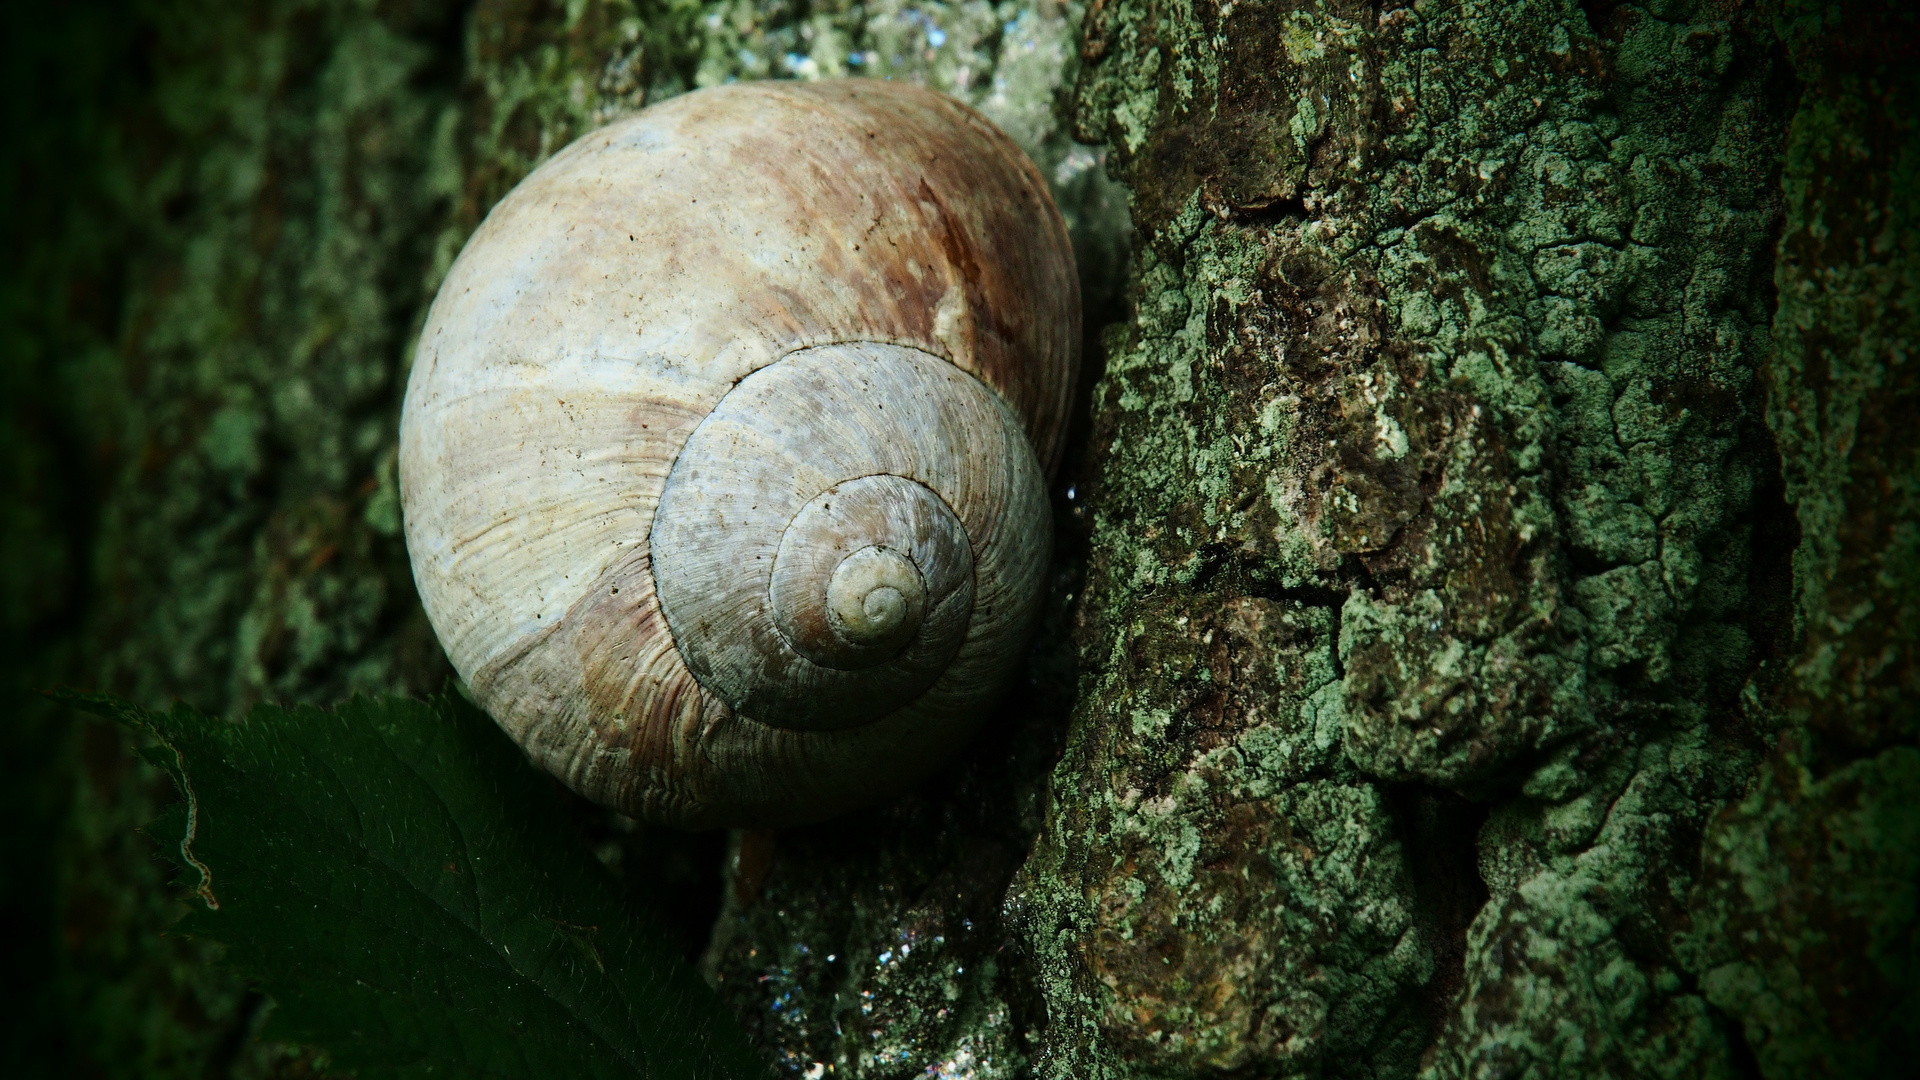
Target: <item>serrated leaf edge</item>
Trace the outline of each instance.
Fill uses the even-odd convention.
[[[185,802],[186,820],[179,849],[184,864],[192,866],[201,879],[194,891],[211,910],[221,910],[212,886],[212,869],[193,854],[192,845],[197,836],[198,798],[185,767],[184,755],[163,730],[151,711],[105,694],[78,692],[62,688],[41,692],[56,701],[151,736],[158,745],[139,750],[140,756],[168,772]],[[631,1049],[637,1052],[637,1061],[597,1024],[579,1014],[553,993],[536,973],[521,968],[503,942],[496,941],[484,926],[468,924],[467,928],[488,944],[497,947],[509,970],[531,983],[534,989],[553,1002],[595,1042],[601,1044],[628,1067],[647,1072],[645,1041]],[[597,936],[598,927],[583,927],[550,916],[534,915],[551,926],[556,934],[584,952],[604,976],[606,968],[597,943],[591,939]],[[416,776],[445,804],[433,780],[393,749],[384,732],[375,727],[379,743],[394,762]],[[294,707],[338,714],[348,706],[367,704],[369,699],[358,694],[330,710],[310,705]],[[628,1022],[642,1028],[633,1010],[634,1002],[619,994]],[[438,712],[445,707],[445,701],[430,698],[421,703]],[[376,859],[384,868],[405,878],[399,869]],[[388,922],[386,928],[403,934],[408,932]],[[156,751],[163,748],[172,756],[170,761]],[[438,948],[428,939],[418,938],[421,944]],[[468,849],[469,871],[473,871],[470,845]],[[456,826],[461,833],[465,847],[464,827]]]
[[[216,911],[221,907],[213,888],[213,875],[210,867],[193,854],[192,845],[197,836],[198,814],[197,797],[185,768],[183,756],[175,746],[163,740],[162,745],[173,754],[174,764],[169,770],[184,798],[186,806],[186,822],[179,848],[182,860],[199,874],[200,880],[194,890],[211,911]]]
[[[167,771],[186,803],[186,822],[179,848],[182,861],[200,876],[194,891],[210,910],[219,911],[220,905],[212,886],[213,879],[212,869],[193,854],[192,845],[197,836],[198,816],[198,799],[186,770],[183,755],[152,718],[148,710],[121,701],[107,694],[79,692],[63,688],[42,692],[53,700],[151,736],[172,755],[172,762],[156,761],[144,750],[139,755]]]

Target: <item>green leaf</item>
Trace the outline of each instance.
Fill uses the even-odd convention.
[[[64,701],[151,734],[158,742],[141,753],[171,774],[184,800],[149,828],[196,897],[179,931],[224,943],[230,963],[257,980],[279,1002],[268,1023],[272,1035],[326,1048],[336,1064],[368,1077],[471,1076],[512,1078],[747,1077],[767,1074],[724,1007],[661,936],[639,923],[569,825],[557,793],[485,715],[459,698],[354,700],[335,710],[258,706],[238,725],[179,706],[159,714],[104,697],[69,696]]]

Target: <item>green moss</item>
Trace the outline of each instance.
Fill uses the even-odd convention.
[[[1784,224],[1779,237],[1768,421],[1779,442],[1785,486],[1800,524],[1793,601],[1802,634],[1774,689],[1793,726],[1760,771],[1755,788],[1710,824],[1692,907],[1702,991],[1742,1024],[1760,1069],[1770,1077],[1862,1074],[1898,1070],[1917,1038],[1912,1019],[1920,1010],[1920,951],[1916,951],[1915,751],[1920,632],[1920,442],[1912,423],[1920,395],[1912,354],[1920,333],[1920,132],[1912,112],[1920,81],[1896,51],[1920,29],[1912,13],[1866,5],[1779,4],[1772,14],[1804,90],[1786,149]]]
[[[124,361],[128,401],[119,436],[124,466],[106,500],[96,563],[104,605],[94,614],[103,680],[148,701],[182,696],[211,707],[239,709],[259,697],[333,699],[352,691],[435,685],[445,672],[413,599],[399,538],[367,526],[365,513],[392,445],[402,363],[422,304],[435,226],[454,211],[459,193],[458,98],[437,38],[460,26],[458,8],[399,11],[384,19],[354,8],[312,4],[260,13],[169,8],[158,28],[163,66],[145,119],[163,131],[164,156],[139,178],[136,207],[150,240],[132,267]]]
[[[1259,1068],[1290,1076],[1344,1061],[1354,1073],[1383,1062],[1405,1066],[1425,1039],[1413,992],[1432,975],[1433,955],[1416,917],[1414,892],[1398,828],[1380,790],[1355,774],[1339,748],[1339,696],[1325,608],[1262,598],[1202,598],[1140,608],[1121,636],[1122,657],[1080,705],[1076,739],[1055,775],[1056,825],[1092,842],[1044,844],[1025,868],[1017,901],[1031,917],[1029,936],[1049,1006],[1047,1074],[1093,1076],[1124,1068],[1135,1076],[1186,1076]]]
[[[1920,544],[1912,355],[1919,284],[1908,16],[1870,5],[1646,3],[1195,4],[1136,0],[1075,4],[643,0],[290,6],[165,4],[73,23],[150,72],[73,126],[65,155],[99,176],[73,222],[42,230],[10,311],[57,311],[12,340],[6,386],[65,410],[50,429],[36,411],[0,439],[17,482],[1,567],[10,640],[44,639],[17,670],[211,707],[437,684],[447,671],[414,600],[398,533],[393,429],[412,332],[465,235],[525,172],[583,131],[652,100],[731,78],[860,74],[920,80],[967,98],[1008,129],[1054,179],[1099,324],[1132,218],[1142,238],[1127,279],[1128,319],[1105,336],[1088,445],[1066,476],[1049,620],[1026,681],[989,737],[923,791],[860,820],[735,844],[739,858],[707,968],[773,1056],[794,1076],[1727,1075],[1751,1057],[1767,1076],[1884,1065],[1915,1009],[1910,814]],[[62,881],[61,1030],[100,1075],[301,1072],[311,1059],[243,1039],[262,1006],[164,928],[169,904],[131,824],[151,816],[156,787],[112,739],[39,738],[28,725],[19,746],[62,763],[18,821],[54,821],[52,789],[76,791],[63,862],[18,860]],[[613,864],[690,851],[681,841],[592,819]],[[97,521],[55,479],[76,460],[102,463]],[[1086,676],[1062,748],[1077,646]],[[1784,716],[1794,733],[1754,772]]]
[[[1096,396],[1096,445],[1103,456],[1086,601],[1086,664],[1100,674],[1079,709],[1029,876],[1030,943],[1047,977],[1047,1075],[1196,1075],[1243,1067],[1277,1075],[1358,1072],[1428,1075],[1715,1074],[1733,1068],[1728,1026],[1696,991],[1670,940],[1707,818],[1744,780],[1773,721],[1741,690],[1782,629],[1750,582],[1774,583],[1785,569],[1764,542],[1779,515],[1755,375],[1768,356],[1768,258],[1785,113],[1764,22],[1619,6],[1596,29],[1571,4],[1422,4],[1381,13],[1316,2],[1218,13],[1117,2],[1090,22],[1078,123],[1111,137],[1150,245],[1134,264],[1134,321]],[[1355,934],[1345,948],[1254,968],[1294,972],[1285,988],[1222,965],[1194,999],[1254,1004],[1169,1025],[1158,983],[1114,976],[1101,943],[1139,924],[1138,910],[1234,910],[1242,889],[1182,882],[1166,902],[1137,851],[1240,850],[1234,813],[1261,815],[1264,796],[1209,788],[1208,814],[1119,819],[1143,754],[1178,776],[1210,758],[1172,733],[1196,722],[1186,690],[1148,674],[1165,665],[1153,628],[1193,611],[1255,602],[1300,603],[1323,620],[1301,645],[1337,656],[1327,693],[1275,701],[1238,725],[1340,732],[1329,775],[1382,808],[1383,818],[1347,817],[1342,861],[1401,870],[1360,876],[1313,935],[1264,931],[1258,919],[1193,920],[1186,946],[1268,956]],[[1409,823],[1392,793],[1450,787],[1489,806],[1476,875],[1491,894],[1451,923],[1437,882],[1460,874],[1363,839]],[[1293,1042],[1267,1038],[1264,1016],[1294,1016],[1293,994],[1327,992],[1365,971],[1376,991],[1365,1020]],[[1237,859],[1261,867],[1287,859],[1287,844],[1257,833]],[[1375,911],[1408,911],[1406,939],[1362,933]],[[1257,656],[1289,638],[1256,634],[1227,646]],[[1108,903],[1107,877],[1137,883]]]
[[[1872,1075],[1920,1036],[1920,1022],[1908,1006],[1920,992],[1920,819],[1911,809],[1920,798],[1920,750],[1903,745],[1850,763],[1817,780],[1791,747],[1764,771],[1756,788],[1715,822],[1706,843],[1706,875],[1695,895],[1701,986],[1707,998],[1740,1019],[1767,1076]]]
[[[371,5],[317,2],[273,5],[152,4],[118,14],[133,44],[119,61],[142,80],[96,119],[94,151],[114,247],[94,325],[70,321],[99,335],[55,360],[102,472],[99,510],[79,535],[83,606],[69,632],[75,659],[40,678],[114,689],[157,705],[181,696],[214,711],[236,711],[261,698],[331,701],[354,691],[435,689],[449,672],[415,599],[398,529],[393,473],[397,413],[412,336],[444,268],[484,208],[489,184],[525,171],[534,158],[500,114],[493,88],[504,86],[482,44],[509,22],[521,56],[550,61],[540,42],[555,37],[581,47],[541,69],[555,83],[587,51],[601,65],[606,12],[590,5],[542,23],[519,11],[435,3]],[[165,783],[128,759],[118,736],[93,731],[82,763],[61,773],[74,795],[62,841],[63,980],[58,1005],[70,1057],[62,1067],[99,1075],[252,1074],[309,1067],[303,1052],[248,1042],[264,1001],[209,964],[206,947],[162,934],[175,915],[162,873],[134,828],[155,816]],[[546,131],[564,143],[558,119]]]

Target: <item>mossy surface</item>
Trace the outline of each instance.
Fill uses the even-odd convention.
[[[8,691],[59,681],[232,712],[252,701],[436,688],[448,673],[414,597],[398,532],[393,430],[414,330],[465,235],[525,172],[585,130],[661,97],[732,78],[869,75],[920,80],[969,100],[1006,128],[1052,177],[1083,265],[1091,405],[1054,492],[1061,545],[1030,671],[980,744],[914,794],[851,821],[732,840],[724,908],[706,942],[718,838],[683,838],[580,807],[581,828],[641,902],[663,911],[781,1070],[799,1077],[1802,1076],[1896,1072],[1920,1039],[1915,835],[1920,464],[1913,360],[1920,307],[1913,17],[1869,2],[1350,2],[615,0],[210,5],[168,0],[20,22],[18,80],[55,103],[36,117],[18,91],[10,189],[59,212],[9,219],[24,256],[7,281],[4,588]],[[249,1038],[267,1003],[214,968],[208,947],[162,935],[173,909],[137,826],[164,793],[110,732],[73,728],[38,704],[7,735],[38,781],[11,785],[7,912],[23,921],[20,971],[54,986],[17,1059],[87,1076],[311,1075],[325,1059]]]
[[[380,473],[401,346],[418,300],[433,216],[449,205],[450,119],[459,73],[440,46],[460,35],[458,5],[397,5],[378,13],[357,4],[129,5],[41,13],[15,47],[59,41],[95,79],[72,100],[50,95],[44,125],[72,124],[78,160],[27,159],[28,166],[76,169],[20,212],[26,230],[46,229],[54,253],[28,287],[49,298],[33,339],[50,383],[38,421],[59,420],[65,498],[86,502],[64,537],[68,571],[33,583],[66,607],[55,638],[62,655],[29,671],[30,685],[109,686],[153,703],[184,696],[217,709],[266,696],[337,696],[348,689],[437,684],[441,667],[411,595],[390,508],[382,518]],[[52,872],[36,881],[50,902],[58,955],[52,978],[33,991],[52,1019],[32,1032],[56,1074],[148,1077],[305,1068],[300,1052],[252,1045],[246,1035],[263,1002],[210,964],[209,945],[162,935],[174,915],[163,872],[136,831],[165,801],[164,781],[134,764],[118,735],[28,707],[26,718],[74,731],[73,754],[45,763],[65,796],[58,827],[39,837],[57,853]]]
[[[1088,678],[1022,901],[1049,1011],[1042,1075],[1735,1075],[1746,1055],[1739,1027],[1706,998],[1677,945],[1708,819],[1744,787],[1776,724],[1764,697],[1786,641],[1790,519],[1763,410],[1781,157],[1797,87],[1760,12],[1706,5],[1280,3],[1214,8],[1111,2],[1089,16],[1077,120],[1112,145],[1136,201],[1135,315],[1096,395],[1096,447],[1103,454],[1082,633]],[[1207,690],[1226,701],[1231,752],[1195,740],[1194,676],[1167,629],[1185,622],[1224,644]],[[1105,941],[1137,932],[1148,904],[1186,912],[1180,949],[1148,977],[1115,968]],[[1477,850],[1413,860],[1414,792],[1471,799],[1453,828],[1479,827]],[[1274,744],[1323,747],[1324,771],[1256,784]],[[1259,671],[1297,666],[1296,654],[1324,657],[1323,686],[1303,695],[1260,688]],[[1255,602],[1296,614],[1285,632],[1225,633],[1215,622]],[[1348,793],[1343,814],[1307,815],[1298,799],[1331,783]],[[1341,868],[1306,878],[1288,869],[1304,857]],[[1285,824],[1243,840],[1247,817]],[[1188,877],[1190,851],[1211,869],[1245,871]],[[1276,916],[1208,918],[1255,905]]]
[[[1893,1075],[1909,1070],[1920,1036],[1920,679],[1920,376],[1915,360],[1920,329],[1920,15],[1897,6],[1784,2],[1771,10],[1787,59],[1805,87],[1786,148],[1772,356],[1767,366],[1769,423],[1778,438],[1786,489],[1801,527],[1794,563],[1797,639],[1776,691],[1789,726],[1746,795],[1712,820],[1704,840],[1702,880],[1691,897],[1693,960],[1706,998],[1740,1020],[1761,1073],[1770,1077]]]
[[[18,49],[76,49],[93,81],[47,103],[70,152],[19,158],[28,198],[59,213],[21,221],[41,265],[9,287],[23,355],[9,358],[9,377],[35,378],[30,449],[60,455],[52,464],[9,455],[72,491],[19,487],[21,510],[67,507],[64,534],[40,523],[21,532],[43,564],[6,597],[27,604],[16,632],[52,631],[19,671],[22,683],[106,688],[156,706],[181,697],[214,712],[237,712],[258,699],[332,701],[354,691],[437,689],[449,673],[414,595],[401,541],[393,466],[399,400],[413,333],[445,267],[480,214],[530,164],[591,122],[599,94],[579,94],[560,67],[590,55],[596,72],[625,24],[594,10],[471,9],[462,3],[313,2],[282,4],[126,4],[22,20]],[[212,946],[165,934],[178,912],[150,844],[136,832],[168,799],[165,780],[134,761],[118,731],[86,727],[29,698],[24,729],[54,751],[43,774],[60,793],[43,834],[47,868],[36,880],[47,915],[19,931],[34,946],[45,933],[54,953],[40,994],[50,1019],[27,1033],[53,1075],[145,1077],[311,1073],[313,1053],[251,1040],[267,1002],[212,964]],[[571,111],[502,105],[496,68],[559,57],[543,70]],[[509,59],[481,47],[504,21],[518,44]],[[72,167],[69,187],[32,170]]]

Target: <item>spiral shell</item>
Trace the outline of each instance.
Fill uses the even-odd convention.
[[[424,607],[449,657],[477,700],[538,763],[585,796],[643,818],[690,826],[776,826],[820,819],[908,786],[969,738],[1013,674],[1034,622],[1051,541],[1044,475],[1059,452],[1079,335],[1077,286],[1066,231],[1040,175],[1007,138],[961,103],[907,84],[849,81],[731,85],[680,96],[578,140],[529,176],[492,211],[449,272],[421,334],[403,410],[399,469],[409,551]]]

